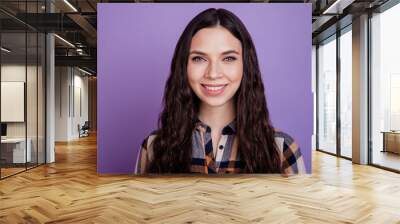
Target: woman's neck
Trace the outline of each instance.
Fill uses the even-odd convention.
[[[235,111],[234,102],[232,99],[223,105],[219,106],[211,106],[204,103],[201,103],[199,113],[199,119],[206,124],[213,130],[221,130],[227,125],[234,120],[235,116],[236,116]]]

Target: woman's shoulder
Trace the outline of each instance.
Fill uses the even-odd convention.
[[[297,173],[295,174],[305,173],[305,169],[304,164],[302,153],[299,146],[296,142],[293,137],[286,133],[282,131],[276,129],[275,132],[275,136],[274,134],[276,144],[278,147],[281,153],[283,161],[283,167],[285,171],[285,173]]]
[[[285,132],[282,131],[278,129],[273,130],[275,131],[274,134],[275,140],[279,148],[282,150],[287,149],[285,148],[292,145],[298,147],[298,146],[293,137]]]
[[[141,146],[136,159],[135,174],[143,174],[147,172],[147,168],[149,164],[149,163],[153,158],[153,150],[152,143],[157,134],[157,131],[153,131],[149,133],[151,134],[146,135],[141,144]]]
[[[149,133],[151,134],[146,135],[146,136],[143,140],[141,144],[142,149],[146,149],[150,148],[150,146],[159,131],[160,130],[154,130]]]

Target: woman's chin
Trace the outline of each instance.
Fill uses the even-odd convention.
[[[206,105],[210,107],[220,107],[226,105],[229,100],[223,99],[206,99],[201,101]]]

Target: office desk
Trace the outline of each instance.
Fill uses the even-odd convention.
[[[382,132],[383,134],[383,152],[390,152],[400,154],[400,132],[399,132],[385,131],[387,132]]]
[[[4,139],[1,139],[1,155],[2,159],[5,159],[6,163],[20,163],[31,162],[31,148],[32,142],[30,138],[27,138],[27,143],[26,152],[25,149],[25,138],[8,138]]]

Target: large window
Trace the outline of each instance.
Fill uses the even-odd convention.
[[[372,151],[371,155],[372,163],[378,165],[393,169],[400,170],[400,65],[399,61],[400,55],[400,32],[399,28],[400,14],[400,4],[399,4],[381,13],[373,15],[371,22],[371,60],[371,102],[371,129]]]
[[[345,157],[352,158],[352,38],[351,25],[344,29],[340,37],[340,154]]]
[[[336,90],[336,76],[337,78],[336,69],[336,36],[332,36],[332,37],[320,44],[317,51],[318,57],[317,61],[318,65],[318,128],[318,149],[332,153],[336,153]]]
[[[319,150],[334,154],[343,157],[348,158],[352,158],[352,26],[349,25],[338,32],[318,45],[317,56],[318,103],[317,101],[318,109],[318,124],[317,133],[318,131],[317,145]]]

